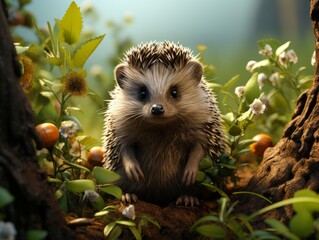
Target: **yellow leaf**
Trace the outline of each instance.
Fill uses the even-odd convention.
[[[82,29],[82,16],[79,8],[73,0],[68,9],[59,23],[59,39],[61,42],[65,42],[69,44],[71,44],[76,43],[79,39]]]
[[[75,67],[79,67],[79,68],[83,67],[83,66],[89,57],[104,38],[105,34],[93,39],[91,39],[81,45],[75,53],[73,57],[73,62]]]

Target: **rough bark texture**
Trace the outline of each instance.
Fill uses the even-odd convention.
[[[319,0],[311,0],[310,12],[315,38],[316,56],[317,64],[312,87],[301,95],[298,100],[292,119],[285,128],[282,138],[275,147],[269,149],[265,152],[264,159],[258,170],[249,183],[246,190],[261,194],[275,202],[292,197],[295,192],[301,189],[306,188],[319,192],[319,69],[318,65],[319,61]],[[253,212],[267,205],[266,202],[252,197],[243,199],[244,204],[241,210]],[[291,207],[288,207],[268,213],[266,217],[273,217],[285,221],[290,218],[293,213]]]
[[[8,26],[4,1],[0,1],[0,6],[0,185],[8,190],[14,197],[14,201],[4,209],[5,221],[10,221],[14,223],[18,234],[16,239],[26,239],[26,230],[43,230],[47,231],[48,235],[47,239],[75,239],[73,232],[69,230],[46,180],[46,176],[39,168],[36,162],[34,146],[34,140],[37,139],[35,134],[32,117],[32,111],[27,99],[20,86],[18,79],[20,72],[15,49],[13,45]]]

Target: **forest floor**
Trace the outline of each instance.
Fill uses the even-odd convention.
[[[178,206],[174,203],[171,203],[166,206],[162,207],[139,200],[134,205],[136,216],[135,222],[138,224],[142,216],[148,216],[157,221],[160,226],[160,229],[150,222],[142,227],[142,239],[163,240],[194,239],[196,234],[189,231],[194,222],[200,218],[212,212],[219,212],[217,200],[220,198],[216,195],[216,197],[209,201],[200,201],[200,205],[192,207]],[[118,219],[127,220],[128,219],[121,214],[125,207],[119,200],[112,200],[106,203],[108,205],[113,205],[117,206],[119,211],[112,212],[103,218],[95,218],[93,214],[97,211],[90,208],[81,211],[81,217],[74,213],[70,213],[66,214],[66,219],[69,225],[76,233],[77,239],[81,240],[90,239],[105,239],[103,231],[107,223],[118,220]],[[250,178],[257,168],[258,163],[254,161],[250,161],[247,165],[238,169],[236,174],[239,179],[236,187],[231,183],[227,185],[228,190],[227,191],[232,199],[235,200],[236,196],[231,194],[232,191],[243,188],[248,183]],[[122,235],[117,239],[135,239],[134,237],[128,228],[123,228]]]

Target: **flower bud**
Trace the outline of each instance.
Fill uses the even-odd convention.
[[[239,98],[243,96],[245,88],[244,86],[240,86],[235,88],[235,93],[238,97]]]
[[[259,87],[260,91],[261,90],[268,78],[266,74],[262,73],[260,73],[259,75],[258,73],[257,79]]]
[[[266,107],[265,104],[262,103],[260,99],[254,99],[253,103],[248,106],[250,106],[250,110],[256,115],[263,114],[264,112]]]
[[[257,62],[255,60],[250,60],[247,64],[246,66],[246,70],[250,72],[252,72],[254,66]]]
[[[264,56],[271,56],[273,54],[272,49],[272,47],[268,44],[266,44],[263,49],[260,50],[259,53],[260,54]]]

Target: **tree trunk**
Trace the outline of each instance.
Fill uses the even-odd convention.
[[[306,188],[319,192],[319,64],[319,0],[312,0],[310,6],[310,14],[313,25],[313,29],[315,37],[316,58],[317,64],[312,87],[301,95],[298,100],[292,119],[285,128],[281,139],[275,147],[268,149],[265,153],[264,158],[258,170],[247,185],[246,190],[260,194],[275,202],[292,197],[295,192],[301,189]],[[241,210],[248,210],[252,212],[266,206],[267,202],[253,197],[248,197],[243,199],[243,205]],[[273,217],[285,221],[291,217],[293,213],[290,206],[285,208],[276,210],[267,214],[267,217]]]
[[[5,221],[9,221],[13,223],[17,231],[17,239],[26,239],[26,232],[29,230],[42,230],[47,231],[48,235],[47,239],[75,239],[73,232],[69,230],[47,182],[46,175],[40,169],[36,161],[34,143],[37,139],[34,129],[31,107],[19,84],[18,78],[20,74],[20,70],[15,49],[12,42],[7,21],[5,4],[3,0],[0,3],[0,110],[0,185],[8,190],[14,197],[14,201],[3,209],[0,209],[5,215]]]

